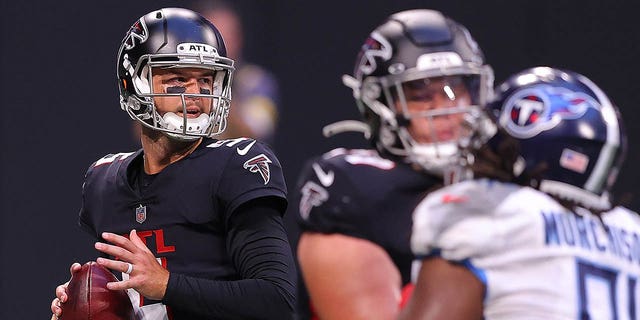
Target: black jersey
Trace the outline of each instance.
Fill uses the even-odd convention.
[[[318,158],[311,159],[305,166],[298,182],[298,192],[296,200],[299,207],[298,221],[302,231],[308,231],[326,233],[337,233],[368,240],[382,247],[390,256],[402,275],[403,286],[410,282],[412,257],[410,246],[410,240],[413,210],[420,201],[439,181],[433,177],[413,169],[407,164],[390,160],[379,156],[377,152],[372,150],[358,150],[336,149]]]
[[[97,238],[106,231],[128,236],[130,229],[136,229],[138,234],[157,258],[160,263],[173,273],[214,280],[238,280],[240,276],[229,256],[226,235],[228,223],[234,210],[244,203],[257,198],[270,197],[277,199],[281,214],[286,208],[286,188],[280,163],[268,147],[252,139],[240,138],[220,141],[205,139],[195,151],[179,161],[171,164],[155,176],[147,176],[142,172],[143,155],[142,150],[132,153],[122,153],[109,155],[95,162],[87,171],[83,192],[83,204],[79,220],[81,225]],[[157,308],[165,308],[162,304],[150,301],[140,301],[141,306]]]

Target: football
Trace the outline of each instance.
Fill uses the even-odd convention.
[[[84,320],[88,319],[95,320],[133,320],[135,315],[131,302],[125,290],[111,291],[106,286],[108,282],[114,282],[118,280],[109,270],[95,262],[91,261],[84,264],[81,270],[73,274],[67,288],[68,300],[62,306],[62,318],[66,320]]]

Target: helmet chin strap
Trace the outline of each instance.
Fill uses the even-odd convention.
[[[189,141],[198,139],[201,136],[189,135],[189,133],[194,134],[203,134],[210,125],[210,116],[204,113],[196,118],[186,118],[186,130],[184,130],[185,118],[182,117],[172,112],[167,112],[162,118],[162,127],[169,130],[173,131],[175,132],[167,132],[167,136],[181,140]]]
[[[408,157],[414,162],[422,166],[429,171],[435,174],[443,174],[446,168],[452,165],[459,156],[459,150],[457,142],[452,141],[450,142],[446,142],[422,144],[416,144],[409,148]]]
[[[190,136],[182,134],[173,133],[162,131],[162,133],[169,137],[169,138],[180,141],[188,142],[197,140],[201,138],[202,137],[196,136]]]

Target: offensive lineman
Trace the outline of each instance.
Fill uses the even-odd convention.
[[[312,308],[321,319],[394,319],[400,309],[402,288],[409,283],[413,258],[409,244],[412,211],[426,193],[440,184],[443,169],[453,158],[458,142],[468,137],[460,128],[463,117],[483,104],[492,89],[493,72],[485,63],[481,51],[463,26],[435,10],[410,10],[393,14],[369,35],[358,56],[353,77],[345,76],[345,82],[352,90],[374,149],[366,150],[337,149],[310,160],[301,174],[298,187],[299,223],[303,232],[297,249],[302,275],[310,296]],[[338,131],[352,129],[353,122],[342,122],[333,127]]]

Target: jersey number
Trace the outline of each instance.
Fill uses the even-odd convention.
[[[577,265],[578,291],[578,301],[579,319],[583,320],[600,319],[619,319],[621,313],[625,312],[624,308],[618,309],[618,299],[617,282],[619,274],[616,270],[595,265],[586,261],[578,260]],[[636,278],[626,277],[627,283],[627,299],[628,319],[636,319],[636,300],[635,296],[637,280]]]

